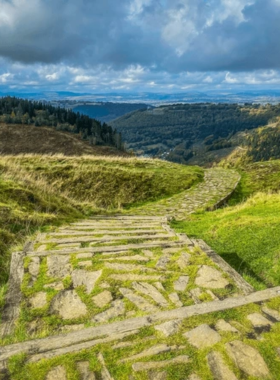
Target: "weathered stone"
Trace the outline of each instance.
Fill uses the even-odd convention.
[[[111,376],[106,366],[105,361],[102,354],[100,352],[97,357],[102,366],[101,375],[102,380],[114,380]]]
[[[110,288],[110,284],[109,284],[106,282],[101,282],[103,283],[99,284],[99,287],[103,289],[107,289]]]
[[[67,375],[66,370],[64,366],[61,365],[54,368],[47,374],[46,379],[47,380],[67,380]]]
[[[166,371],[156,372],[153,371],[148,374],[148,379],[151,380],[167,380],[167,373]]]
[[[185,253],[182,253],[180,258],[177,260],[177,264],[181,270],[184,270],[189,264],[190,258],[191,260],[191,255],[187,253],[183,252]]]
[[[169,321],[159,325],[155,326],[155,328],[158,332],[159,331],[167,337],[176,333],[177,333],[181,325],[181,320],[176,320],[172,321]]]
[[[29,299],[30,305],[31,303],[32,308],[42,308],[46,306],[47,304],[47,294],[44,292],[39,292],[37,293]]]
[[[122,281],[157,281],[161,279],[161,276],[153,275],[154,276],[147,275],[129,274],[113,274],[109,276],[109,277],[115,280]]]
[[[158,290],[162,291],[166,291],[165,290],[161,282],[155,282],[154,284]]]
[[[168,256],[161,256],[156,265],[156,268],[159,269],[163,270],[167,268],[166,267],[170,261],[170,257]]]
[[[122,261],[135,261],[144,262],[148,262],[151,260],[147,257],[146,257],[139,255],[135,255],[133,256],[119,256],[116,258],[111,258],[105,259],[103,260],[110,261],[117,261],[115,260]]]
[[[33,321],[28,324],[27,330],[30,335],[31,333],[31,335],[36,333],[42,328],[43,324],[42,320],[38,319],[37,319]]]
[[[189,276],[180,276],[178,280],[174,282],[174,289],[177,291],[185,291],[189,281]]]
[[[44,287],[45,289],[49,289],[47,288],[56,290],[60,291],[58,290],[63,290],[64,288],[64,286],[62,282],[54,282],[56,283],[45,284]]]
[[[96,378],[93,372],[90,371],[89,362],[87,361],[83,361],[81,362],[77,362],[77,368],[81,376],[80,380],[96,380]]]
[[[129,289],[125,288],[121,288],[119,289],[122,294],[133,303],[141,310],[145,311],[146,312],[152,313],[157,311],[157,308],[153,305],[151,304],[142,297],[134,293]]]
[[[200,288],[193,288],[195,289],[191,289],[190,292],[191,297],[196,304],[199,304],[203,302],[200,300],[200,296],[202,295],[202,292]]]
[[[267,377],[269,376],[269,370],[267,366],[262,357],[256,349],[248,345],[247,345],[240,341],[236,340],[226,344],[226,349],[229,355],[232,359],[237,367],[246,374],[250,376],[254,376],[258,378]]]
[[[201,380],[201,379],[198,375],[194,374],[191,374],[188,378],[188,380]]]
[[[66,325],[61,327],[60,330],[65,333],[66,332],[79,331],[84,329],[84,324],[76,324],[74,325]]]
[[[110,292],[106,290],[93,297],[92,298],[93,302],[100,308],[102,308],[104,307],[112,301],[113,299],[111,292]]]
[[[167,255],[176,253],[181,249],[179,248],[163,248],[162,251],[164,255]]]
[[[223,319],[219,319],[221,320],[218,320],[215,326],[218,331],[229,332],[234,333],[238,333],[238,330],[230,324],[224,320]]]
[[[124,304],[121,300],[117,300],[112,302],[112,307],[101,313],[94,316],[95,317],[91,320],[94,322],[106,322],[111,319],[124,314],[125,312],[125,308]]]
[[[97,280],[101,277],[102,273],[102,270],[91,272],[83,270],[74,270],[72,273],[72,277],[73,285],[75,288],[79,286],[84,285],[86,288],[86,292],[89,294],[93,289]]]
[[[145,256],[152,258],[154,255],[152,251],[148,250],[142,250],[142,252],[143,252]]]
[[[215,295],[212,291],[208,289],[207,291],[206,289],[206,293],[211,296],[212,300],[219,300],[219,298],[215,296]]]
[[[70,257],[67,255],[53,255],[51,256],[47,256],[47,263],[48,269],[47,273],[49,277],[59,278],[63,278],[69,275],[71,272],[72,267],[70,263]]]
[[[218,352],[210,352],[207,357],[209,366],[213,376],[215,380],[238,380],[234,373],[226,366],[224,362],[220,353]]]
[[[126,358],[119,361],[121,363],[125,363],[127,362],[145,358],[146,357],[157,355],[161,353],[168,352],[172,349],[171,348],[165,344],[159,344],[161,345],[154,346],[147,349],[138,354],[130,356]]]
[[[77,259],[79,259],[92,258],[93,257],[93,253],[78,253],[76,256]]]
[[[111,263],[107,263],[106,261],[105,266],[106,268],[115,270],[120,271],[126,271],[128,272],[138,270],[144,270],[148,269],[141,265],[131,264],[125,264]]]
[[[148,371],[153,369],[162,368],[166,367],[170,365],[181,364],[189,363],[190,360],[188,356],[184,355],[182,355],[169,360],[168,360],[152,362],[143,362],[133,363],[132,367],[135,372]]]
[[[265,314],[273,320],[278,321],[276,322],[280,322],[280,313],[278,311],[265,307],[263,307],[262,310],[264,314]]]
[[[144,282],[139,282],[141,283],[134,282],[132,285],[134,289],[144,294],[149,296],[158,304],[163,307],[168,307],[169,304],[159,291],[152,285]]]
[[[40,245],[37,249],[36,252],[42,252],[47,250],[47,245],[43,244],[44,245]]]
[[[174,293],[169,294],[169,298],[173,304],[174,304],[178,307],[182,307],[183,305],[183,303],[181,302],[179,297],[177,293],[174,292]]]
[[[184,335],[188,340],[190,344],[199,349],[201,349],[212,346],[219,342],[221,339],[220,335],[206,324],[202,324],[196,328],[184,334]]]
[[[254,313],[247,316],[248,319],[252,324],[254,328],[255,329],[260,332],[263,331],[267,331],[271,329],[272,324],[269,320],[258,313]]]
[[[92,261],[81,261],[77,264],[81,267],[88,267],[92,266]]]
[[[216,289],[220,289],[224,288],[229,285],[229,282],[223,276],[221,272],[214,268],[206,265],[203,265],[198,271],[198,273],[195,282],[196,285],[199,286],[206,288]]]
[[[40,258],[35,256],[33,257],[32,257],[31,261],[28,267],[29,272],[32,277],[32,278],[34,281],[37,277],[39,273],[40,267]]]
[[[79,318],[87,314],[87,309],[85,304],[81,300],[76,291],[72,290],[64,290],[58,294],[54,297],[51,303],[51,312],[59,315],[63,319],[70,319]]]

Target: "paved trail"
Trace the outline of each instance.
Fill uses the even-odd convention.
[[[205,171],[204,181],[186,191],[172,197],[137,208],[132,210],[130,213],[142,215],[152,215],[173,216],[178,220],[185,219],[187,215],[194,212],[199,209],[205,209],[209,207],[215,207],[215,205],[219,205],[230,196],[240,180],[240,175],[236,172],[231,170],[227,170],[219,168],[211,169]]]
[[[279,328],[280,314],[267,303],[280,295],[280,287],[257,292],[237,273],[202,241],[189,240],[185,234],[176,234],[168,224],[167,217],[172,216],[179,218],[198,209],[213,206],[230,194],[239,179],[235,172],[222,170],[208,170],[204,181],[194,189],[169,199],[136,210],[135,215],[99,216],[61,227],[46,234],[38,235],[35,241],[26,245],[24,251],[13,254],[9,291],[1,327],[3,343],[0,349],[0,373],[3,378],[61,380],[71,379],[92,380],[175,379],[204,380],[208,379],[227,380],[254,378],[274,378],[277,368],[271,359],[274,351],[276,357],[279,344],[275,338],[269,353],[269,360],[263,355],[266,337],[262,333]],[[12,374],[8,371],[8,363],[12,356],[25,353],[26,357]]]

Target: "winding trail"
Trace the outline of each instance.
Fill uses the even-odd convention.
[[[221,205],[224,201],[228,199],[235,189],[240,180],[240,176],[236,171],[219,168],[214,168],[212,169],[205,170],[204,180],[190,189],[179,194],[160,201],[151,203],[142,207],[136,208],[130,211],[131,214],[163,216],[172,216],[178,220],[184,220],[188,214],[192,213],[200,209],[214,208]]]
[[[167,224],[170,217],[180,219],[197,210],[214,208],[230,196],[238,183],[240,177],[236,172],[219,169],[206,170],[204,182],[189,190],[173,197],[135,209],[126,215],[99,216],[61,227],[44,234],[39,234],[33,242],[27,243],[23,251],[12,254],[11,272],[7,297],[1,325],[2,343],[0,347],[0,378],[9,379],[65,380],[69,379],[95,380],[173,379],[172,374],[180,364],[183,378],[193,380],[204,379],[235,380],[250,376],[273,379],[277,367],[271,365],[272,361],[263,356],[264,332],[274,328],[280,320],[280,313],[270,307],[265,302],[280,296],[280,287],[257,292],[232,268],[201,240],[192,240],[183,234],[178,234]],[[16,375],[8,371],[8,362],[14,355],[25,354],[25,361],[16,370]],[[273,336],[274,351],[277,356],[277,339]],[[241,358],[246,357],[247,368],[243,366]]]

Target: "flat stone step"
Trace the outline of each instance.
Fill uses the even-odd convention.
[[[165,233],[166,234],[145,235],[147,234],[141,235],[143,234],[135,235],[111,236],[105,237],[96,237],[98,238],[92,237],[93,238],[85,237],[68,238],[62,239],[51,239],[40,242],[43,244],[68,244],[80,242],[98,242],[102,243],[106,242],[122,240],[143,239],[147,240],[156,239],[165,239],[174,238],[175,234],[171,234]]]
[[[172,310],[157,312],[148,316],[134,318],[95,327],[90,327],[83,330],[69,333],[64,335],[60,335],[18,343],[1,347],[0,358],[0,362],[5,361],[11,357],[18,354],[23,353],[30,355],[37,355],[41,354],[40,358],[52,357],[57,355],[52,355],[52,351],[57,350],[61,353],[63,349],[67,349],[67,353],[76,352],[78,343],[84,344],[97,338],[103,337],[99,343],[104,342],[105,337],[112,335],[130,333],[143,327],[150,326],[160,321],[174,320],[183,319],[198,315],[203,315],[211,313],[235,308],[253,303],[263,302],[280,296],[280,286],[260,291],[244,296],[231,298],[220,301],[216,301],[194,305]]]
[[[105,234],[112,235],[124,235],[129,233],[130,234],[136,234],[140,233],[148,235],[153,235],[163,231],[165,229],[160,229],[152,230],[148,229],[138,230],[133,229],[128,231],[129,230],[97,230],[93,232],[79,232],[72,230],[64,230],[59,232],[53,233],[48,234],[53,237],[58,236],[62,236],[71,235],[71,237],[80,236],[89,236]]]
[[[144,216],[138,217],[140,216],[126,215],[116,215],[114,216],[102,216],[90,217],[89,220],[106,220],[104,221],[111,220],[151,220],[162,221],[166,221],[166,217],[164,217],[158,216],[160,217],[154,216]]]
[[[112,231],[124,229],[128,231],[131,230],[137,230],[148,229],[152,231],[156,229],[160,229],[162,228],[162,224],[138,224],[136,225],[134,224],[129,223],[125,225],[121,224],[122,225],[107,225],[109,224],[102,225],[98,225],[94,226],[92,225],[86,226],[88,225],[82,226],[69,226],[68,225],[67,230],[74,231],[98,231],[103,232],[103,230],[108,230]],[[58,231],[62,231],[59,228]]]
[[[129,251],[135,249],[141,249],[161,247],[162,248],[177,247],[181,247],[185,246],[185,243],[180,241],[176,242],[166,241],[156,241],[158,242],[145,243],[135,244],[131,244],[116,246],[95,247],[83,248],[78,248],[58,250],[53,250],[38,252],[28,252],[27,256],[35,256],[42,257],[52,255],[69,255],[77,253],[92,253],[93,256],[96,253],[104,253],[108,252],[117,254],[118,252],[125,251]]]

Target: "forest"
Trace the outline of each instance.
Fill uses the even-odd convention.
[[[254,162],[261,161],[266,161],[280,158],[280,121],[273,126],[269,126],[265,128],[261,128],[253,132],[248,138],[248,150],[247,154],[250,159]]]
[[[160,107],[148,110],[140,110],[121,117],[111,122],[111,125],[119,130],[122,134],[128,148],[133,149],[140,154],[143,154],[165,158],[175,162],[185,163],[195,155],[197,154],[197,147],[199,144],[199,151],[202,144],[204,151],[213,151],[231,147],[230,138],[238,132],[254,129],[265,125],[274,118],[280,115],[280,105],[269,105],[247,104],[243,105],[233,104],[215,104],[206,103],[202,104],[180,104]]]
[[[80,135],[83,140],[87,140],[92,145],[106,145],[113,146],[121,150],[123,149],[121,134],[110,126],[97,120],[93,119],[88,116],[62,108],[53,106],[47,102],[33,101],[11,97],[0,98],[0,122],[8,124],[18,124],[35,125],[36,127],[45,126],[52,127],[59,131],[64,131]]]

